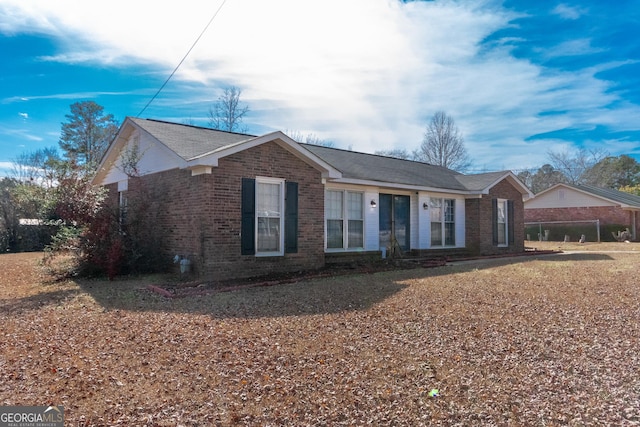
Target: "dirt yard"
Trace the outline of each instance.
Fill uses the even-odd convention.
[[[37,266],[42,254],[0,255],[0,405],[64,405],[67,426],[219,426],[244,425],[279,426],[366,425],[433,426],[506,425],[549,426],[640,425],[640,244],[571,247],[558,244],[537,249],[564,249],[564,254],[464,262],[443,267],[340,276],[170,300],[147,290],[146,285],[163,283],[168,278],[157,276],[113,281],[89,280],[53,281]]]

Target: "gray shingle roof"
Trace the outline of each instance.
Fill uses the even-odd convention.
[[[344,178],[358,179],[372,181],[389,182],[417,186],[447,189],[452,190],[480,192],[486,189],[510,172],[506,171],[491,172],[479,174],[465,175],[443,167],[421,162],[393,158],[382,156],[324,147],[315,145],[301,144],[307,149],[342,172]]]
[[[493,184],[498,180],[510,172],[508,171],[498,171],[496,172],[492,172],[477,174],[465,175],[461,175],[455,176],[458,180],[467,190],[474,191],[482,191],[486,189]]]
[[[185,160],[188,160],[223,147],[230,145],[255,137],[251,135],[221,131],[188,125],[172,123],[148,119],[130,118],[134,123],[142,128]]]
[[[462,174],[445,168],[425,163],[351,151],[306,144],[300,144],[305,148],[331,165],[342,172],[344,178],[372,181],[389,182],[400,184],[464,191],[468,189],[456,178]]]
[[[472,175],[464,175],[446,168],[425,163],[308,144],[299,144],[303,147],[341,172],[343,178],[368,181],[459,191],[469,191],[478,192],[484,190],[506,174],[506,171]],[[252,135],[220,131],[207,128],[148,119],[128,118],[182,158],[187,161],[222,148],[226,147],[254,138]]]
[[[627,193],[612,189],[601,188],[589,185],[576,185],[564,184],[566,185],[580,190],[589,193],[623,204],[634,207],[640,208],[640,196],[636,196],[632,194]]]

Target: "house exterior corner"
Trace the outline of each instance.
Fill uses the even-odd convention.
[[[519,253],[524,251],[524,213],[522,193],[507,181],[503,180],[491,188],[488,193],[475,198],[467,198],[466,203],[467,218],[466,223],[467,248],[473,255],[494,255]]]
[[[168,266],[176,259],[187,259],[192,273],[209,280],[222,280],[263,275],[275,272],[310,270],[324,267],[323,224],[313,218],[322,218],[324,190],[320,172],[273,142],[269,142],[223,158],[210,174],[193,175],[189,170],[176,168],[130,179],[126,191],[130,203],[144,196],[149,201],[145,214],[162,237],[164,257]],[[285,212],[282,205],[277,206],[271,214],[271,232],[279,234],[273,242],[279,247],[262,255],[259,250],[247,255],[243,248],[243,183],[250,179],[256,190],[261,179],[270,183],[283,183],[272,188],[284,193],[285,183],[295,183],[297,188],[296,247],[285,252],[282,237]],[[287,195],[279,194],[275,200],[284,200]],[[111,194],[118,189],[113,185],[109,185]],[[251,227],[260,227],[257,220]],[[112,204],[119,198],[111,196]]]

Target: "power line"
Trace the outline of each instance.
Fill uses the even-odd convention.
[[[194,48],[218,14],[226,2],[226,0],[223,0],[222,2],[209,21],[202,31],[193,43],[189,49],[175,68],[158,90],[149,101],[142,110],[138,113],[136,117],[140,117],[149,106],[156,98],[168,83]]]

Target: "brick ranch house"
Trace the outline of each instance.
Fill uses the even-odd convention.
[[[537,194],[524,202],[525,216],[525,223],[533,223],[537,222],[546,223],[569,221],[592,221],[599,220],[600,227],[604,228],[608,225],[616,225],[623,229],[628,227],[633,241],[639,239],[637,234],[640,223],[640,197],[630,194],[611,189],[606,189],[585,185],[576,185],[561,183],[553,186]],[[602,236],[608,239],[612,236]]]
[[[419,255],[457,253],[480,255],[524,252],[524,219],[523,198],[533,195],[510,171],[468,175],[424,163],[299,143],[280,132],[254,136],[147,119],[127,118],[103,158],[93,183],[108,188],[113,203],[129,204],[144,192],[156,206],[153,222],[162,234],[168,265],[175,256],[189,260],[195,274],[220,279],[254,276],[272,272],[298,271],[322,268],[331,257],[350,256],[379,258],[397,253]],[[125,173],[127,153],[137,152],[136,175]]]

